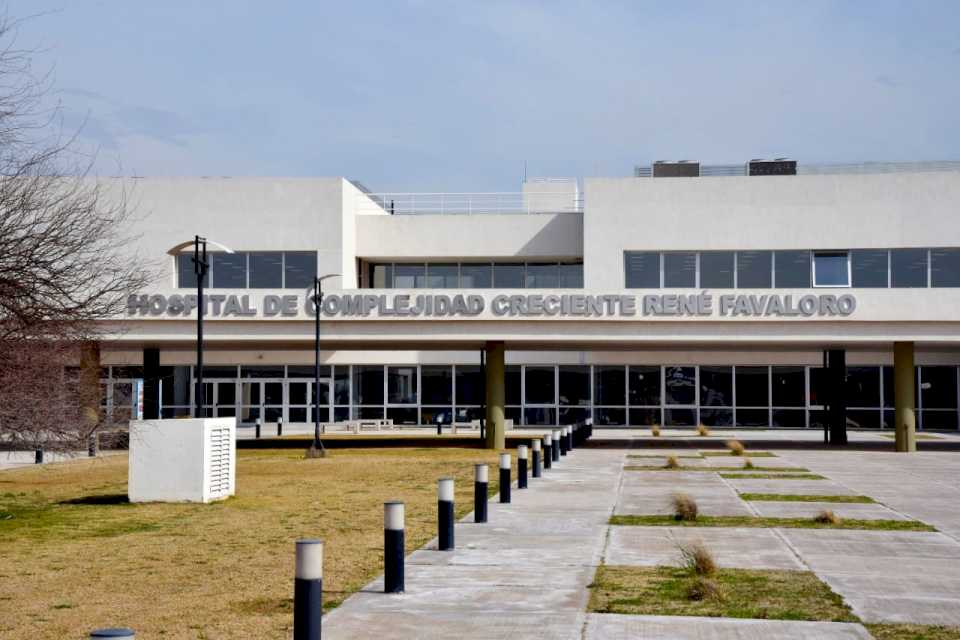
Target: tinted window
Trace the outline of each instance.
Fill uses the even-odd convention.
[[[851,251],[852,286],[866,288],[886,288],[888,284],[888,250],[879,250],[866,249]]]
[[[846,390],[848,407],[880,407],[880,377],[881,369],[875,366],[871,367],[847,367],[846,374]]]
[[[525,369],[525,392],[527,404],[553,404],[555,401],[554,384],[554,366],[527,366]]]
[[[275,252],[251,252],[249,256],[249,288],[283,288],[283,257],[281,253]]]
[[[925,409],[936,408],[948,408],[953,409],[957,407],[957,388],[956,367],[950,366],[921,366],[920,371],[921,384],[920,382],[921,404]]]
[[[660,257],[658,252],[636,252],[628,251],[624,253],[625,269],[625,288],[660,288]]]
[[[737,288],[771,288],[772,271],[771,267],[772,251],[742,251],[737,253]]]
[[[389,264],[378,264],[372,266],[372,288],[393,288],[393,266]]]
[[[559,283],[559,266],[556,264],[528,264],[526,267],[526,278],[525,280],[527,288],[557,288]]]
[[[700,406],[724,406],[729,407],[733,406],[733,371],[731,366],[700,366]]]
[[[629,383],[629,403],[634,406],[651,405],[660,405],[661,401],[660,366],[635,366],[631,365],[628,373]]]
[[[664,287],[676,287],[680,288],[696,286],[696,253],[692,252],[669,252],[663,254],[664,274]]]
[[[763,407],[768,406],[768,371],[766,367],[737,366],[736,371],[736,406],[741,407]]]
[[[810,251],[775,251],[775,286],[779,288],[810,288]]]
[[[464,288],[491,288],[493,284],[493,270],[491,264],[462,264],[460,267],[460,286]]]
[[[804,407],[806,398],[804,366],[773,366],[772,371],[772,378],[771,382],[773,406],[782,407]]]
[[[284,287],[290,289],[300,289],[312,287],[317,275],[317,257],[315,253],[309,252],[288,252],[284,254],[285,268],[285,278]]]
[[[496,264],[494,267],[494,286],[497,288],[515,288],[519,289],[524,287],[524,264]]]
[[[931,270],[932,286],[937,287],[960,287],[960,249],[933,249],[931,252]]]
[[[664,372],[665,376],[665,398],[666,404],[683,405],[695,405],[696,391],[696,367],[666,367]]]
[[[246,253],[237,254],[215,253],[209,254],[212,264],[213,288],[246,288]]]
[[[450,404],[452,400],[452,384],[453,380],[452,367],[448,366],[421,366],[422,404]]]
[[[457,405],[479,405],[483,404],[484,381],[482,377],[481,368],[477,365],[457,365],[456,370],[456,396],[455,401]]]
[[[561,264],[559,267],[559,288],[583,288],[583,264]]]
[[[426,282],[428,288],[455,288],[459,287],[459,269],[457,264],[427,264],[427,271]]]
[[[891,251],[891,287],[927,287],[927,249],[897,249]]]
[[[559,404],[564,405],[590,405],[590,371],[589,366],[559,366]]]
[[[353,400],[354,404],[373,405],[382,405],[384,400],[384,366],[354,366],[353,371]]]
[[[594,366],[594,405],[626,405],[626,372],[624,366]]]
[[[734,288],[734,252],[700,252],[700,288]]]
[[[411,367],[388,367],[387,379],[388,391],[388,403],[393,404],[415,404],[417,401],[417,367],[409,366]]]
[[[814,257],[814,286],[849,286],[848,256],[846,252],[815,252]]]
[[[425,288],[426,284],[426,274],[425,265],[421,264],[396,264],[394,267],[394,287],[404,289]]]
[[[184,288],[197,288],[197,282],[192,252],[187,254],[181,254],[177,256],[178,278],[179,287]],[[204,278],[204,287],[209,286],[210,280],[209,271]]]

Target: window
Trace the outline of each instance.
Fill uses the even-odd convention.
[[[457,405],[479,405],[483,404],[484,386],[484,381],[482,377],[481,368],[477,365],[457,365],[456,370],[456,396],[455,401]]]
[[[303,289],[312,287],[317,275],[317,255],[313,252],[285,252],[284,257],[284,288],[291,289]]]
[[[524,274],[525,270],[523,264],[496,264],[494,267],[494,287],[508,289],[513,288],[517,289],[524,288],[525,280]]]
[[[775,264],[775,287],[780,288],[810,288],[810,252],[806,250],[799,251],[776,251],[774,256]]]
[[[505,401],[506,405],[512,405],[516,406],[521,404],[521,367],[517,365],[507,365],[505,371]]]
[[[388,392],[388,404],[417,404],[417,367],[413,366],[403,367],[398,367],[392,366],[388,368],[387,378]]]
[[[694,405],[696,401],[696,367],[666,367],[664,371],[665,377],[665,403],[673,405]]]
[[[960,249],[931,249],[931,286],[936,287],[960,287]]]
[[[465,263],[460,265],[460,286],[464,288],[491,288],[493,285],[493,269],[491,264],[473,264]]]
[[[625,269],[625,288],[660,288],[660,254],[656,252],[640,252],[628,251],[624,253]]]
[[[559,405],[574,406],[584,406],[590,404],[590,366],[576,365],[567,366],[561,365],[559,369]]]
[[[559,288],[583,288],[583,264],[559,264]]]
[[[734,288],[734,252],[700,252],[700,288]]]
[[[554,372],[555,368],[552,366],[527,366],[525,369],[525,404],[555,404],[555,399]]]
[[[376,264],[372,266],[372,288],[382,289],[393,288],[393,264]]]
[[[663,254],[664,283],[664,287],[691,288],[696,286],[696,270],[697,256],[695,252],[668,252]]]
[[[629,386],[629,404],[633,406],[659,406],[661,402],[661,385],[660,366],[631,365],[628,372]]]
[[[452,385],[453,379],[451,366],[421,366],[422,404],[448,405],[452,403]]]
[[[250,252],[249,257],[249,288],[283,288],[283,254],[278,252]]]
[[[526,288],[546,288],[550,289],[559,287],[559,264],[527,264],[526,269],[525,284]]]
[[[814,252],[814,287],[844,287],[849,286],[849,264],[847,251],[841,252]]]
[[[772,284],[772,270],[771,265],[772,251],[739,251],[737,255],[737,288],[770,288]]]
[[[243,253],[236,254],[218,253],[207,254],[211,264],[211,274],[213,278],[213,288],[243,288],[247,287],[246,276],[246,263],[247,255]]]
[[[737,366],[735,372],[736,396],[736,407],[765,407],[769,406],[768,381],[768,368],[764,366]]]
[[[880,377],[881,371],[879,367],[855,366],[846,368],[846,394],[848,407],[879,407],[881,402],[880,393]]]
[[[772,404],[776,407],[805,407],[805,373],[804,366],[773,366],[771,384],[772,390]]]
[[[733,407],[733,371],[731,366],[700,366],[700,406]]]
[[[178,279],[179,287],[184,288],[197,288],[197,281],[192,253],[188,254],[181,254],[177,256]],[[209,270],[204,279],[203,285],[209,288],[210,278]]]
[[[382,405],[384,401],[384,366],[353,366],[353,403],[359,405]]]
[[[891,286],[895,288],[927,287],[927,249],[895,249],[890,252],[891,258]]]
[[[394,264],[394,287],[404,289],[425,288],[426,284],[426,270],[424,264]]]
[[[626,404],[626,385],[625,366],[594,366],[594,405],[615,405],[622,406]]]
[[[459,288],[459,268],[457,264],[428,264],[427,269],[426,284],[427,288]]]
[[[888,250],[863,249],[850,251],[851,260],[852,282],[852,287],[869,288],[888,288]]]

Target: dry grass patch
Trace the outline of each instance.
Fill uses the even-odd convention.
[[[821,524],[837,525],[841,525],[844,520],[833,511],[828,509],[822,509],[813,519],[814,521]]]
[[[660,437],[661,433],[660,427],[657,425],[653,425],[651,428],[651,435],[654,437]]]
[[[705,425],[701,424],[697,426],[697,432],[699,436],[703,437],[710,436],[710,431]]]
[[[681,545],[679,548],[683,561],[683,565],[691,575],[706,577],[713,576],[717,570],[717,565],[715,560],[712,555],[702,542],[696,542],[686,546]]]
[[[730,455],[735,456],[743,456],[746,449],[745,445],[739,441],[734,439],[735,440],[728,440],[725,444],[728,449]]]
[[[455,476],[458,517],[473,509],[473,462],[497,463],[497,453],[477,449],[393,448],[389,449],[339,449],[327,458],[305,460],[303,450],[239,450],[236,497],[214,504],[130,504],[126,502],[127,456],[114,456],[64,465],[44,465],[0,473],[0,588],[0,601],[11,603],[0,618],[0,637],[78,638],[105,624],[129,623],[144,637],[191,638],[282,638],[290,634],[294,541],[302,536],[325,539],[324,600],[332,607],[382,572],[382,503],[393,498],[406,501],[406,551],[417,549],[434,536],[436,527],[436,478]],[[497,492],[496,473],[491,473],[491,493]]]
[[[960,640],[960,626],[942,626],[911,624],[867,624],[864,625],[876,640]]]
[[[667,457],[664,467],[668,469],[676,469],[680,468],[680,464],[676,456],[672,455]]]
[[[591,612],[623,614],[693,616],[854,622],[858,621],[839,595],[832,591],[811,572],[732,569],[720,569],[708,580],[713,586],[705,586],[703,577],[692,577],[685,567],[644,567],[600,566],[590,587],[591,593],[588,608]],[[715,587],[718,598],[707,592]]]
[[[695,500],[687,494],[683,493],[674,493],[671,498],[674,512],[673,519],[677,521],[684,521],[691,522],[696,520],[698,516],[698,506]]]

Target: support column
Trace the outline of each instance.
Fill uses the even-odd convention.
[[[830,399],[828,412],[830,444],[835,445],[844,445],[848,443],[846,422],[847,400],[845,350],[841,349],[830,349],[828,353],[828,363],[827,376],[830,393]]]
[[[915,380],[914,347],[914,342],[894,342],[894,393],[895,415],[895,447],[897,452],[916,452]]]
[[[84,435],[92,433],[101,421],[101,398],[100,373],[100,351],[99,342],[89,341],[82,344],[80,348],[80,377],[79,381],[82,424]]]
[[[505,347],[503,342],[488,342],[485,346],[486,365],[485,370],[486,435],[485,444],[486,448],[499,450],[505,448],[505,432],[504,415],[505,393]]]
[[[143,352],[144,400],[143,415],[144,419],[160,419],[160,380],[161,376],[160,365],[160,350],[156,348],[145,348]]]

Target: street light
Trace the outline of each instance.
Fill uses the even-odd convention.
[[[192,259],[197,280],[197,326],[196,359],[195,408],[194,413],[195,417],[202,417],[204,412],[203,359],[203,323],[205,306],[203,299],[203,282],[209,270],[209,264],[207,256],[207,243],[214,245],[226,253],[233,254],[233,250],[215,241],[196,235],[193,241],[187,241],[173,248],[170,253],[176,253],[193,243],[194,254]]]
[[[314,404],[315,439],[313,445],[314,449],[319,449],[324,452],[323,444],[320,439],[320,400],[319,393],[321,372],[320,353],[320,324],[322,295],[322,282],[327,279],[335,277],[340,277],[341,274],[328,274],[316,278],[314,284],[314,292],[313,299],[315,307],[315,371]]]

